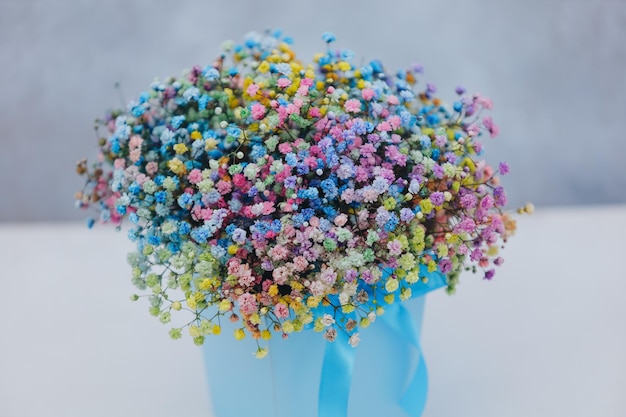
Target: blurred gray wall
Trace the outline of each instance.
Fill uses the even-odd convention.
[[[512,208],[531,199],[537,205],[597,204],[626,202],[625,142],[622,128],[626,114],[626,1],[419,1],[415,0],[355,1],[172,1],[156,0],[74,1],[0,0],[0,221],[30,221],[80,219],[86,215],[74,209],[73,193],[83,185],[73,168],[77,159],[96,156],[93,120],[109,108],[121,105],[114,83],[121,83],[126,101],[140,94],[156,76],[178,75],[184,67],[211,62],[218,55],[220,43],[227,39],[239,40],[249,31],[280,27],[295,38],[295,49],[304,61],[324,47],[319,35],[327,30],[336,33],[339,46],[354,50],[358,60],[382,59],[390,72],[418,61],[427,68],[423,79],[437,83],[442,99],[452,100],[457,83],[493,98],[496,107],[493,116],[501,128],[501,137],[485,140],[486,158],[494,164],[507,159],[513,171],[505,180]]]

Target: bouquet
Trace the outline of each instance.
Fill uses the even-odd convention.
[[[333,49],[334,35],[323,34],[328,49],[314,57],[312,65],[298,60],[291,46],[292,40],[278,31],[262,35],[250,33],[241,44],[225,43],[218,59],[206,67],[195,66],[183,76],[155,82],[124,110],[112,111],[96,123],[108,133],[99,140],[100,155],[96,163],[79,162],[77,171],[87,179],[84,189],[76,195],[79,208],[95,207],[100,223],[129,224],[128,236],[137,249],[128,255],[134,285],[149,299],[149,312],[167,324],[177,312],[187,311],[189,320],[170,329],[171,338],[178,339],[186,328],[196,344],[203,344],[207,336],[220,334],[222,319],[238,323],[233,337],[257,339],[257,357],[264,357],[268,350],[259,341],[308,329],[319,332],[330,342],[341,333],[352,347],[360,343],[359,328],[368,327],[389,305],[407,300],[434,272],[444,276],[448,292],[453,292],[463,270],[479,271],[489,280],[503,261],[497,251],[515,229],[515,222],[503,209],[507,198],[498,176],[509,172],[506,162],[493,169],[482,160],[481,136],[496,137],[499,128],[485,112],[493,107],[488,98],[456,88],[457,98],[450,107],[441,102],[432,83],[415,90],[422,69],[418,64],[390,75],[379,61],[356,65],[353,51]]]

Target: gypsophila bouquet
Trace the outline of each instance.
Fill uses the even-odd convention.
[[[109,136],[100,140],[101,157],[93,166],[81,160],[77,171],[86,177],[86,187],[76,196],[80,207],[97,207],[100,222],[131,223],[128,236],[138,247],[128,256],[134,283],[150,299],[150,313],[166,324],[179,309],[191,312],[189,323],[170,329],[171,338],[179,338],[185,326],[197,344],[202,344],[207,335],[220,333],[223,318],[240,324],[234,338],[266,339],[311,328],[332,342],[340,331],[347,335],[352,346],[359,342],[358,328],[369,326],[388,304],[407,300],[433,271],[445,275],[449,291],[453,291],[462,269],[481,270],[489,280],[502,260],[496,252],[516,226],[502,208],[507,201],[497,175],[509,172],[504,162],[495,170],[479,159],[483,149],[477,139],[484,134],[496,136],[499,129],[484,111],[492,108],[491,100],[457,89],[458,99],[448,108],[435,95],[435,87],[428,83],[420,93],[413,90],[422,67],[415,66],[391,76],[378,60],[357,67],[350,50],[332,50],[333,34],[323,35],[328,50],[315,56],[312,65],[297,60],[290,46],[291,40],[276,32],[262,36],[250,33],[242,44],[225,43],[224,52],[212,65],[192,68],[184,77],[155,82],[124,110],[112,112],[97,124],[106,127]],[[267,350],[259,345],[257,356],[264,356]]]

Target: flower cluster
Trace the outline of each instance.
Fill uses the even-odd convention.
[[[333,36],[325,33],[327,52],[316,55],[310,66],[296,59],[290,40],[278,32],[248,35],[242,44],[225,43],[223,54],[212,65],[193,67],[184,77],[155,82],[123,111],[111,112],[101,123],[109,134],[100,140],[101,157],[93,166],[81,160],[77,171],[86,177],[86,187],[76,196],[80,207],[96,206],[100,222],[131,223],[128,236],[138,247],[129,257],[135,286],[148,292],[151,314],[168,324],[174,311],[190,310],[193,319],[185,326],[198,345],[210,334],[220,334],[222,318],[241,324],[234,333],[238,340],[248,335],[258,340],[311,328],[333,341],[339,332],[345,332],[353,346],[359,342],[358,328],[368,326],[384,309],[384,305],[408,299],[427,278],[424,272],[438,272],[446,276],[449,291],[453,291],[462,269],[482,270],[486,279],[494,277],[494,266],[502,263],[497,250],[515,229],[515,222],[502,210],[507,198],[497,175],[509,172],[505,162],[494,169],[481,160],[480,135],[497,136],[499,127],[483,112],[492,108],[491,100],[457,89],[458,99],[448,108],[435,95],[436,87],[429,83],[421,93],[413,90],[421,68],[417,65],[390,76],[378,60],[356,66],[352,51],[332,49]],[[182,326],[169,331],[173,339],[181,336]],[[259,357],[267,351],[259,346]]]

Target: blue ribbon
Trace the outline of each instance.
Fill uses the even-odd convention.
[[[340,330],[337,334],[337,340],[326,345],[323,361],[318,400],[318,417],[347,417],[349,397],[355,358],[355,351],[348,343],[348,336]],[[420,345],[419,335],[421,328],[421,323],[416,323],[405,306],[400,303],[395,303],[385,308],[385,314],[381,316],[381,320],[402,338],[404,342],[416,349],[418,354],[418,361],[417,366],[399,403],[401,407],[409,417],[420,417],[426,404],[428,379],[426,365]],[[420,297],[431,291],[446,285],[445,276],[438,271],[428,273],[422,265],[421,277],[425,275],[428,279],[426,283],[420,283],[412,286],[413,298]],[[423,299],[414,301],[423,303]]]

